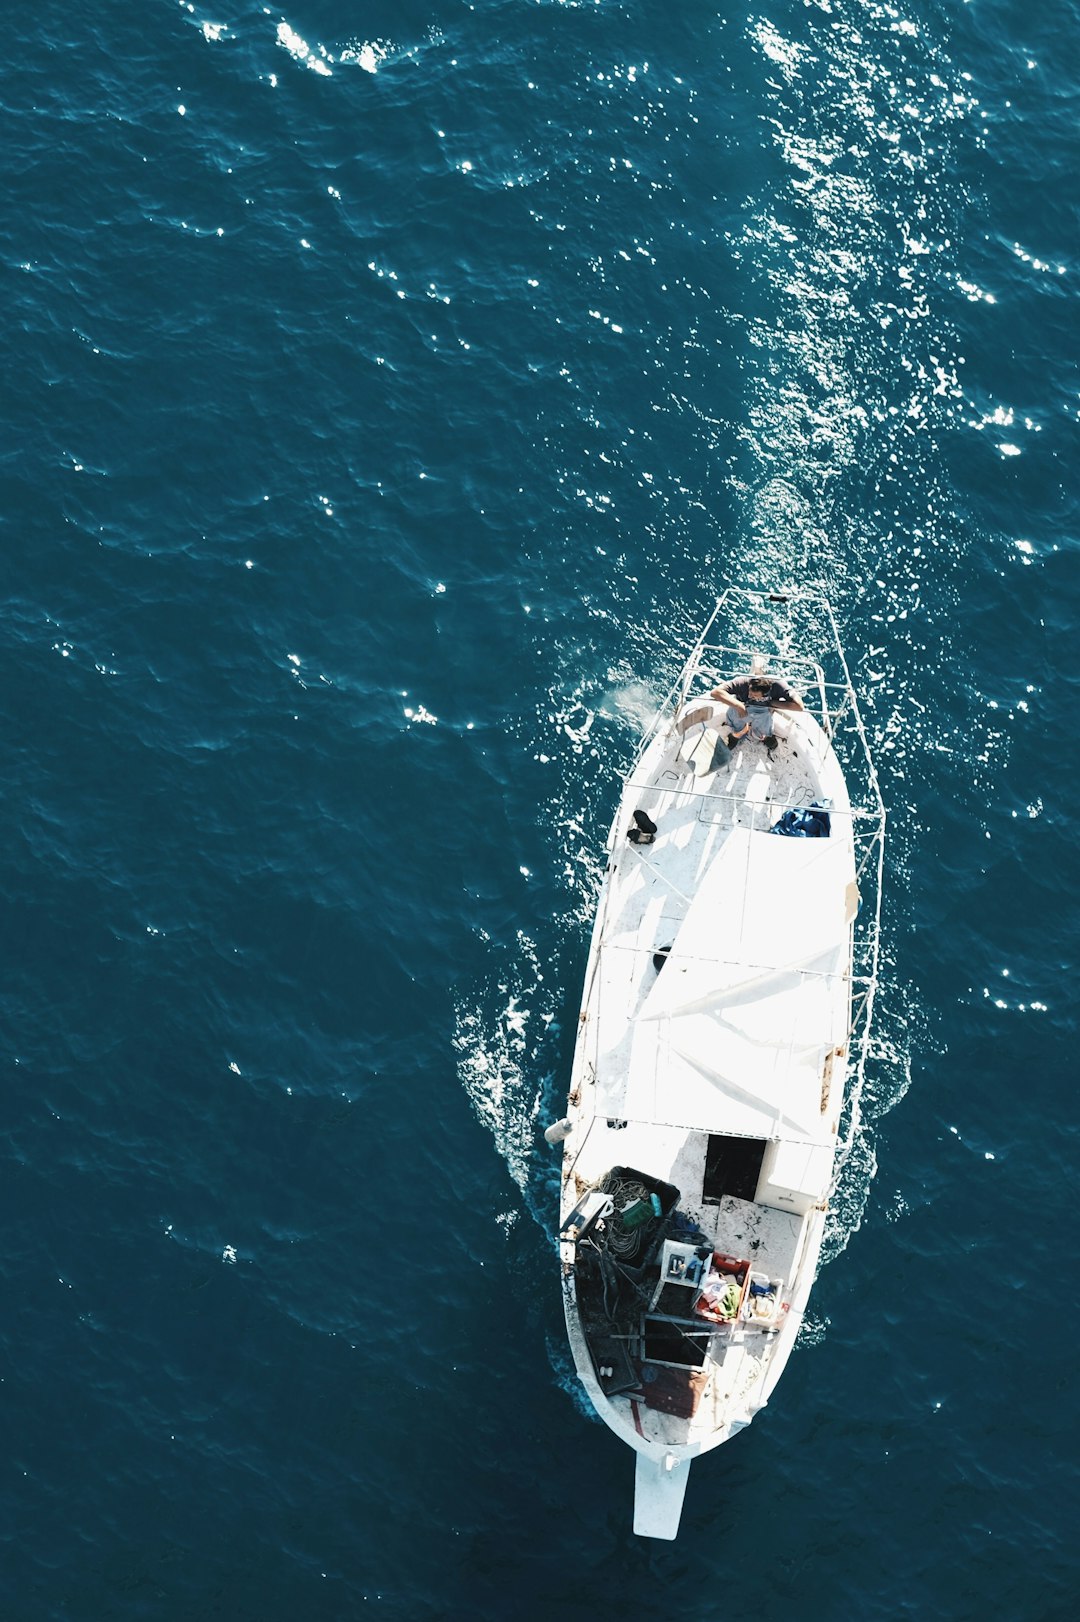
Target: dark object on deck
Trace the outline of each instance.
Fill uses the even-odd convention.
[[[680,1191],[677,1187],[631,1167],[613,1166],[598,1186],[605,1192],[611,1192],[615,1185],[621,1183],[637,1183],[643,1186],[647,1194],[656,1194],[660,1200],[663,1217],[668,1216],[674,1209],[680,1197]]]
[[[668,1227],[668,1237],[698,1246],[698,1254],[706,1258],[712,1254],[713,1246],[709,1237],[691,1218],[681,1211],[675,1210],[672,1215]]]
[[[616,1209],[608,1223],[607,1248],[617,1257],[624,1274],[645,1265],[650,1259],[666,1229],[668,1218],[678,1202],[680,1191],[674,1186],[635,1169],[617,1166],[612,1168],[601,1181],[597,1188],[614,1199]],[[636,1206],[638,1201],[649,1201],[647,1213],[641,1213],[641,1221]],[[634,1207],[629,1224],[623,1221],[623,1209],[628,1205]],[[655,1194],[661,1210],[658,1216],[650,1198]]]
[[[672,948],[670,944],[660,948],[653,956],[652,962],[657,974],[662,969]]]
[[[639,809],[633,812],[633,819],[638,829],[647,834],[651,835],[655,835],[657,831],[657,826],[647,814]]]
[[[625,1342],[609,1335],[594,1335],[589,1342],[589,1349],[597,1377],[605,1394],[613,1396],[640,1389],[640,1376],[629,1355]]]
[[[696,1289],[689,1289],[682,1281],[664,1284],[655,1303],[654,1311],[658,1316],[663,1317],[691,1319],[691,1305],[698,1294]]]
[[[829,837],[831,832],[831,821],[828,810],[816,804],[808,808],[791,808],[784,813],[769,832],[783,836],[804,838],[817,837]]]
[[[755,1197],[766,1145],[766,1141],[752,1139],[710,1134],[707,1147],[703,1195],[705,1202],[718,1204],[725,1195],[752,1202]]]

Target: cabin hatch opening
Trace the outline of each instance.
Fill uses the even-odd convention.
[[[704,1200],[709,1203],[719,1203],[723,1197],[729,1196],[750,1202],[754,1202],[767,1142],[762,1140],[711,1134],[708,1138],[703,1193]]]

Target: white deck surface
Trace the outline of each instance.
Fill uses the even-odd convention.
[[[658,825],[654,844],[639,847],[615,834],[604,902],[597,922],[586,1049],[598,1115],[750,1136],[830,1140],[836,1109],[821,1110],[826,1057],[845,1040],[849,1008],[850,920],[854,912],[854,861],[843,779],[815,722],[803,715],[785,717],[788,734],[771,758],[760,744],[744,743],[731,754],[711,733],[652,747],[625,793],[620,819],[629,826],[634,809],[643,809]],[[807,806],[827,796],[832,803],[833,833],[828,839],[785,839],[766,832],[788,806]],[[652,959],[663,948],[671,948],[661,972]]]

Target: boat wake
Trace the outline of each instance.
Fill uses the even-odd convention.
[[[750,343],[757,355],[747,396],[742,458],[730,481],[745,514],[736,550],[752,578],[767,555],[777,585],[818,577],[833,601],[849,651],[890,820],[887,842],[880,984],[864,1074],[853,1079],[847,1116],[850,1146],[830,1209],[821,1259],[824,1264],[841,1254],[862,1223],[877,1169],[877,1124],[908,1092],[914,1063],[933,1043],[902,967],[911,940],[900,908],[889,903],[911,879],[923,830],[918,757],[925,748],[952,749],[986,793],[1004,740],[982,715],[929,727],[925,701],[925,671],[956,668],[955,616],[972,539],[955,517],[940,475],[942,441],[964,413],[963,360],[947,312],[948,297],[959,279],[953,248],[963,195],[943,182],[943,148],[967,138],[978,104],[938,40],[879,0],[844,0],[791,17],[789,35],[764,18],[748,23],[747,42],[763,77],[764,115],[786,183],[768,189],[730,245],[751,285],[769,288],[766,310],[750,320]]]
[[[562,1323],[557,1329],[546,1336],[546,1349],[555,1384],[570,1400],[580,1417],[601,1426],[603,1422],[592,1403],[588,1399],[574,1363]]]
[[[544,1077],[542,1056],[556,1022],[553,992],[546,992],[540,985],[536,947],[523,933],[518,936],[520,951],[509,974],[490,988],[489,995],[502,1007],[493,1020],[485,1007],[458,1001],[454,1039],[461,1080],[479,1119],[491,1132],[498,1150],[523,1196],[529,1192],[538,1115],[548,1079]]]
[[[944,147],[968,135],[977,104],[940,43],[877,0],[839,0],[792,15],[790,37],[769,21],[750,19],[742,35],[742,74],[754,84],[782,183],[771,169],[726,242],[743,292],[725,292],[730,322],[747,337],[743,414],[739,425],[706,416],[689,393],[662,406],[720,469],[741,518],[734,535],[708,538],[716,589],[732,579],[779,588],[817,579],[833,604],[852,663],[873,755],[889,811],[880,985],[865,1073],[853,1079],[845,1125],[851,1140],[826,1227],[822,1263],[839,1256],[862,1224],[876,1173],[878,1123],[905,1096],[917,1058],[933,1045],[902,967],[910,952],[910,927],[889,899],[903,893],[914,869],[926,811],[920,806],[918,755],[927,748],[954,751],[976,796],[991,784],[1005,741],[981,708],[927,725],[924,675],[955,664],[956,613],[971,545],[939,470],[941,441],[965,411],[962,368],[946,306],[959,277],[952,246],[961,198],[942,183]],[[539,1129],[558,1113],[571,1050],[558,1021],[575,1002],[599,875],[596,854],[616,786],[697,619],[701,600],[669,600],[655,617],[644,600],[629,619],[625,579],[613,573],[610,604],[590,608],[604,653],[622,662],[589,680],[590,645],[546,646],[553,686],[527,724],[549,738],[558,785],[550,797],[547,822],[559,835],[562,892],[546,915],[545,938],[576,966],[558,986],[539,972],[553,950],[522,938],[519,951],[494,946],[489,983],[461,994],[455,1039],[462,1081],[534,1216],[549,1233],[557,1178]],[[656,486],[656,528],[691,580],[703,561],[701,523]],[[675,376],[683,337],[674,330],[653,340],[653,360]],[[559,676],[570,670],[578,686],[569,695]]]

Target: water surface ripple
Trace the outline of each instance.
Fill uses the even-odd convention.
[[[593,1618],[624,1606],[706,1622],[737,1603],[761,1618],[1063,1618],[1074,1609],[1077,1404],[1061,1316],[1077,1138],[1071,1095],[1078,879],[1068,779],[1077,596],[1076,0],[1045,14],[992,0],[811,0],[738,15],[636,4],[506,0],[211,10],[199,0],[82,12],[45,0],[6,32],[2,493],[3,1025],[5,1547],[0,1612],[11,1619],[257,1618]],[[695,1468],[676,1546],[632,1538],[632,1459],[586,1411],[571,1375],[550,1238],[557,1168],[540,1135],[565,1086],[604,833],[642,723],[724,584],[787,585],[812,576],[828,585],[857,675],[890,815],[883,988],[857,1152],[849,1162],[802,1346],[752,1431]]]

